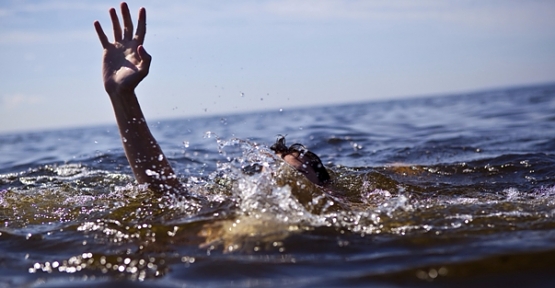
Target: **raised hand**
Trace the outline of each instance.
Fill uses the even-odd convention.
[[[138,26],[134,35],[133,33],[134,27],[127,4],[125,2],[121,4],[121,11],[123,19],[123,32],[115,9],[111,8],[109,11],[112,22],[114,37],[114,42],[110,43],[99,22],[95,21],[94,26],[103,48],[103,64],[102,66],[103,78],[106,91],[112,96],[113,93],[120,93],[126,91],[133,91],[140,81],[146,77],[149,71],[151,61],[151,57],[144,49],[143,44],[146,32],[146,10],[140,7],[138,19]]]
[[[114,7],[109,10],[114,30],[114,42],[110,43],[99,22],[95,20],[94,25],[103,48],[103,60],[102,69],[105,88],[109,95],[115,114],[127,159],[138,182],[149,184],[150,189],[160,193],[172,192],[182,193],[186,192],[176,176],[168,160],[150,131],[134,91],[136,86],[148,75],[151,57],[144,49],[143,44],[146,31],[146,12],[144,8],[139,9],[138,27],[135,33],[127,4],[122,2],[121,6],[123,21],[123,32]]]

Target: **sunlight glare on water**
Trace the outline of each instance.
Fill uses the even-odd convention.
[[[115,126],[0,135],[3,154],[0,171],[0,281],[9,285],[88,286],[124,283],[164,286],[243,286],[254,283],[270,286],[423,285],[434,281],[438,286],[473,285],[484,279],[499,284],[531,283],[540,287],[554,280],[555,250],[555,155],[555,88],[551,85],[433,98],[425,98],[228,116],[164,121],[151,127],[190,195],[167,195],[160,197],[134,181]],[[324,188],[315,185],[272,153],[269,147],[279,135],[287,135],[288,144],[300,142],[319,155],[334,181]]]

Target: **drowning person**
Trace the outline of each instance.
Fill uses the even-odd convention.
[[[102,67],[102,72],[105,89],[109,96],[114,110],[125,153],[134,175],[139,184],[148,184],[150,189],[156,192],[164,193],[169,192],[182,194],[187,192],[185,187],[181,184],[169,162],[159,145],[151,133],[144,116],[135,93],[135,89],[142,80],[148,75],[152,57],[146,51],[143,45],[146,33],[146,8],[140,8],[138,17],[137,28],[135,32],[127,3],[123,2],[120,7],[123,19],[123,30],[114,7],[109,10],[114,36],[114,42],[110,43],[99,22],[95,21],[94,26],[103,48]],[[319,157],[300,144],[294,144],[289,147],[285,146],[285,140],[282,136],[271,148],[275,153],[317,185],[323,186],[329,183],[330,177]]]

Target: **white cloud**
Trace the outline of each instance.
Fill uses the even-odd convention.
[[[433,26],[458,25],[469,28],[478,33],[533,34],[545,34],[554,36],[555,24],[552,11],[555,11],[555,1],[504,1],[500,2],[493,0],[477,2],[457,1],[434,1],[430,0],[414,1],[406,0],[392,1],[380,0],[372,1],[350,0],[298,0],[249,1],[204,1],[194,2],[172,1],[138,1],[129,3],[133,17],[141,5],[147,7],[149,23],[155,23],[157,29],[182,34],[184,30],[201,33],[207,29],[221,30],[233,23],[239,22],[251,27],[270,22],[292,21],[296,23],[314,23],[330,21],[359,21],[362,28],[380,29],[382,23],[405,25],[416,25],[415,22],[424,22]],[[117,6],[118,2],[104,1],[8,1],[1,4],[0,17],[0,44],[27,44],[61,40],[61,42],[90,39],[93,31],[89,22],[95,19],[102,19],[103,25],[109,27],[107,10],[111,6]],[[88,16],[72,19],[71,23],[76,22],[74,27],[56,26],[46,29],[39,27],[32,27],[41,31],[31,31],[27,26],[15,27],[13,23],[23,23],[43,18],[46,26],[50,22],[47,16],[60,12],[69,16],[82,15]]]
[[[12,16],[18,13],[24,12],[29,13],[40,13],[54,11],[59,11],[78,10],[83,11],[100,10],[107,11],[109,7],[101,1],[30,1],[15,1],[3,1],[2,6],[5,7],[0,9],[0,15],[7,16]]]
[[[249,1],[205,1],[193,2],[171,1],[144,3],[148,11],[149,24],[155,23],[156,27],[182,35],[184,30],[190,33],[204,33],[215,30],[216,33],[233,25],[238,25],[251,28],[265,26],[265,23],[298,24],[345,23],[352,22],[362,29],[384,29],[389,26],[406,27],[426,25],[427,29],[443,28],[448,29],[460,29],[479,34],[512,35],[516,34],[525,35],[554,36],[555,24],[552,11],[555,11],[555,1],[517,1],[513,0],[501,1],[492,0],[475,2],[465,1],[438,1],[428,0],[416,1],[402,0],[398,1],[380,0],[373,1],[351,0],[303,0]],[[137,4],[131,3],[134,11],[138,8]]]
[[[109,6],[99,1],[17,1],[2,1],[0,9],[0,45],[40,44],[45,43],[65,43],[90,39],[94,33],[91,15],[97,14],[94,10],[99,10],[98,14],[104,13],[106,16]],[[85,30],[85,26],[90,29]]]
[[[45,101],[44,97],[36,95],[28,95],[20,93],[16,93],[18,94],[5,95],[1,98],[2,106],[6,109],[12,109],[17,108],[21,106],[32,105],[36,105],[44,103]]]
[[[406,0],[396,1],[382,0],[372,1],[338,0],[308,0],[302,1],[288,0],[262,2],[267,13],[287,17],[314,19],[322,19],[378,21],[384,20],[391,21],[400,21],[423,20],[437,22],[452,22],[474,26],[491,27],[498,27],[509,24],[510,26],[521,25],[539,27],[543,25],[555,26],[553,15],[555,8],[555,1],[482,1],[478,3],[463,1],[418,1]]]
[[[96,37],[93,30],[92,24],[90,29],[72,30],[45,32],[37,32],[29,30],[22,30],[0,31],[0,45],[11,45],[28,44],[51,43],[63,43],[80,42],[85,41],[89,42]]]

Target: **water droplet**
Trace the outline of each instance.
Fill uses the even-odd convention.
[[[428,275],[430,278],[435,279],[438,275],[438,274],[437,270],[432,268],[432,269],[429,270]]]
[[[438,274],[442,276],[443,276],[447,275],[448,271],[446,267],[441,267],[440,269],[439,267]]]

